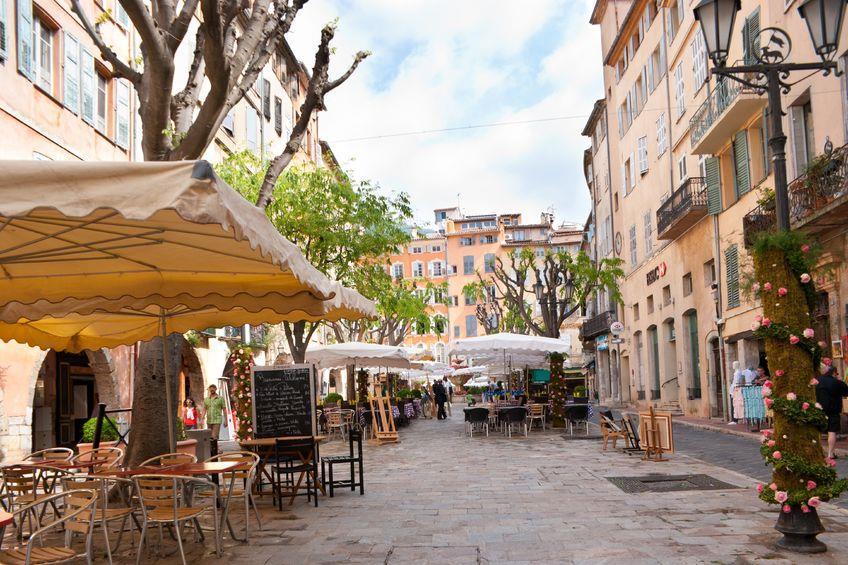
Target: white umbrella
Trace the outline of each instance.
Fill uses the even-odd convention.
[[[507,333],[494,334],[461,339],[456,341],[451,351],[453,355],[475,356],[475,354],[498,353],[523,353],[530,352],[545,353],[556,352],[567,353],[571,347],[565,341],[553,338]]]
[[[487,371],[487,366],[472,366],[474,367],[469,367],[457,369],[453,372],[453,376],[457,376],[457,377],[469,375],[477,375]]]
[[[314,364],[320,369],[345,367],[349,365],[375,367],[383,367],[410,368],[410,362],[406,354],[400,347],[360,342],[343,343],[314,347],[308,350],[304,362]]]

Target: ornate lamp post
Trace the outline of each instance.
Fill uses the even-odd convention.
[[[764,396],[776,395],[775,399],[766,398],[766,405],[775,407],[775,437],[765,443],[760,453],[774,466],[773,483],[780,490],[773,493],[761,485],[761,499],[782,504],[775,529],[784,535],[776,544],[781,548],[800,553],[816,553],[826,551],[826,546],[815,537],[824,530],[815,509],[821,493],[823,501],[836,496],[844,489],[835,487],[835,473],[823,463],[818,430],[791,411],[804,400],[808,406],[815,401],[813,382],[806,383],[815,369],[816,350],[814,345],[805,349],[796,348],[799,339],[793,335],[788,340],[767,329],[772,325],[792,332],[809,317],[807,305],[781,308],[767,287],[760,295],[767,324],[756,321],[752,329],[766,340],[766,349],[770,359],[774,361],[775,381],[764,388]],[[782,124],[783,113],[781,95],[788,93],[794,84],[817,72],[827,75],[838,70],[833,58],[836,54],[846,0],[806,0],[798,9],[801,18],[805,20],[814,49],[820,60],[806,63],[787,63],[792,45],[786,31],[775,27],[764,28],[759,35],[759,48],[750,53],[756,63],[737,66],[726,66],[736,14],[741,8],[740,0],[702,0],[694,9],[696,19],[700,22],[709,55],[715,66],[711,72],[721,80],[727,78],[752,88],[760,94],[767,93],[771,132],[769,142],[774,168],[776,214],[778,231],[785,232],[791,228],[785,151],[786,139]],[[801,294],[800,275],[786,259],[787,247],[781,247],[780,240],[764,238],[766,247],[754,253],[755,272],[759,278],[767,270],[770,281],[781,280],[783,296],[789,287]],[[817,479],[809,482],[806,491],[794,484],[801,477],[813,477]],[[790,82],[790,76],[798,71],[806,71],[798,81]],[[819,488],[815,495],[809,494],[814,488]],[[803,264],[800,271],[811,266]]]
[[[842,24],[845,0],[807,0],[798,9],[802,18],[806,21],[815,50],[822,60],[808,63],[786,63],[791,50],[791,41],[786,32],[779,28],[769,27],[762,29],[759,36],[761,46],[759,52],[752,52],[757,64],[734,66],[726,66],[736,16],[741,7],[741,0],[702,0],[694,9],[695,17],[702,29],[708,53],[715,66],[710,73],[729,78],[768,95],[771,135],[769,142],[773,157],[775,184],[777,228],[781,230],[788,230],[790,226],[788,188],[785,151],[786,137],[783,130],[782,119],[783,114],[781,94],[787,94],[795,83],[789,82],[790,75],[797,71],[820,71],[826,75],[837,70],[837,63],[833,61]]]
[[[550,332],[556,324],[560,317],[567,309],[571,303],[575,289],[573,276],[568,272],[559,274],[559,284],[552,288],[546,288],[542,277],[536,268],[535,273],[536,281],[533,288],[536,299],[539,305],[546,329]],[[557,289],[562,287],[562,298],[557,298]]]

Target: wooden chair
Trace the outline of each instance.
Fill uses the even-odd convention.
[[[140,563],[143,547],[147,537],[148,526],[160,525],[160,550],[162,542],[162,525],[171,523],[183,565],[186,563],[182,540],[182,527],[185,522],[195,523],[195,532],[198,536],[202,534],[197,526],[196,518],[212,509],[214,526],[216,551],[219,557],[221,556],[218,513],[218,486],[204,478],[182,476],[146,474],[134,476],[133,481],[138,495],[143,518],[141,538],[139,543],[136,564]],[[188,494],[193,486],[213,489],[214,495],[210,497],[212,505],[195,505],[189,502]]]
[[[316,446],[313,439],[302,440],[277,439],[275,443],[274,456],[275,462],[272,468],[272,473],[274,492],[274,498],[278,505],[278,509],[282,511],[282,499],[284,495],[289,497],[289,505],[293,504],[295,498],[304,487],[304,478],[306,479],[305,486],[307,499],[311,502],[311,496],[315,497],[314,506],[318,506],[317,471],[315,457]]]
[[[343,487],[350,487],[351,491],[355,491],[357,485],[360,490],[360,495],[364,495],[364,480],[362,443],[363,435],[361,431],[352,429],[348,433],[349,451],[349,455],[344,455],[321,457],[322,474],[321,472],[322,482],[325,486],[329,485],[329,495],[332,499],[334,495],[334,487],[338,486]],[[350,468],[350,479],[345,479],[335,480],[333,467],[337,464],[349,464]],[[325,466],[329,468],[329,480],[326,479]],[[358,465],[359,479],[357,482],[355,469]]]
[[[333,435],[337,430],[338,432],[344,440],[346,436],[345,432],[346,424],[343,415],[340,410],[335,410],[331,411],[325,411],[328,433],[328,441]]]
[[[104,447],[80,452],[70,460],[71,463],[78,464],[78,469],[88,469],[89,474],[99,470],[112,469],[118,467],[122,462],[124,455],[124,451],[116,447]]]
[[[62,516],[33,532],[26,541],[11,549],[0,550],[0,563],[14,565],[58,564],[68,562],[85,556],[88,563],[92,564],[91,547],[94,518],[94,508],[98,493],[93,490],[73,490],[65,492],[52,494],[43,499],[20,508],[14,512],[17,520],[23,521],[24,517],[36,513],[35,507],[43,504],[60,505],[64,512]],[[60,528],[65,532],[64,545],[53,545],[45,543],[44,534]],[[72,548],[73,534],[82,534],[85,539],[85,551],[81,554]]]
[[[609,417],[604,414],[600,414],[600,425],[603,439],[602,450],[606,452],[608,440],[612,439],[612,448],[616,449],[618,439],[627,440],[627,433]]]
[[[136,521],[134,514],[138,509],[132,506],[134,485],[132,481],[124,478],[106,477],[98,477],[86,475],[72,475],[63,478],[62,483],[64,491],[81,490],[94,490],[97,494],[97,500],[95,505],[94,526],[100,526],[103,532],[107,557],[110,564],[112,563],[112,552],[119,548],[128,519],[132,517]],[[109,524],[120,520],[116,544],[113,550],[109,534]],[[110,505],[110,498],[111,494],[117,494],[121,501],[114,500]],[[133,546],[135,541],[130,533]],[[84,516],[81,520],[88,520]]]
[[[245,541],[249,541],[249,522],[251,505],[255,514],[259,529],[262,529],[261,517],[253,497],[253,484],[261,458],[258,454],[248,451],[237,451],[224,453],[208,458],[206,462],[240,462],[244,468],[224,475],[224,481],[220,488],[222,496],[225,492],[222,524],[226,522],[230,507],[230,502],[232,498],[242,497],[244,502],[245,516]]]
[[[74,451],[70,448],[58,447],[45,449],[31,453],[24,458],[24,461],[31,462],[57,462],[70,461],[74,455]]]
[[[186,464],[197,463],[197,457],[194,455],[186,453],[169,453],[152,457],[142,462],[140,466],[164,466],[162,467]]]
[[[532,429],[534,420],[541,422],[543,431],[546,427],[546,421],[545,406],[542,404],[529,404],[528,421],[528,425],[530,429]]]

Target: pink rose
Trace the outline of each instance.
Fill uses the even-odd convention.
[[[767,443],[768,447],[773,447],[776,445],[776,441],[774,440],[768,440]]]
[[[831,467],[835,467],[836,466],[836,462],[835,459],[831,458],[826,458],[825,461],[826,464]]]
[[[762,434],[766,437],[771,437],[773,434],[773,430],[769,429],[764,429],[766,430],[762,430]]]
[[[786,394],[786,398],[791,401],[793,401],[797,399],[797,395],[793,392],[790,392]]]
[[[774,482],[770,484],[769,487],[772,491],[777,491],[777,486]]]
[[[810,246],[806,244],[805,244],[801,246],[801,247],[802,252],[806,253],[809,252],[810,248]]]
[[[769,380],[766,380],[763,385],[764,386],[770,388],[774,387],[773,386],[773,382]]]
[[[762,493],[764,490],[764,485],[762,484],[758,484],[756,487],[756,489],[758,493]]]
[[[762,323],[755,321],[751,323],[751,330],[755,332],[760,329]]]
[[[770,291],[772,290],[772,286],[770,282],[766,282],[763,286],[764,290],[766,291]]]
[[[814,405],[816,408],[821,409],[822,409],[822,405],[820,403],[816,402]]]
[[[803,273],[800,277],[800,281],[805,284],[810,282],[811,278],[809,274],[807,273]]]
[[[759,314],[754,317],[755,321],[761,322],[763,320],[763,316]]]
[[[823,357],[821,362],[826,366],[831,366],[833,362],[831,358],[825,357]]]
[[[806,484],[806,486],[808,490],[812,490],[816,488],[818,486],[817,485],[814,481],[810,480],[808,480]]]
[[[805,504],[802,504],[801,507],[802,512],[804,513],[808,513],[810,512],[810,508]]]
[[[793,334],[792,333],[789,337],[789,343],[793,345],[799,343],[800,339],[796,336]]]
[[[810,386],[817,386],[819,383],[818,379],[814,378],[813,377],[810,381]]]
[[[777,292],[780,297],[785,296],[788,294],[788,290],[784,287],[780,287]]]
[[[810,406],[811,405],[807,402],[804,402],[802,405],[802,410],[808,410]]]
[[[782,457],[782,455],[780,451],[775,451],[774,453],[773,451],[772,457],[776,460],[780,460]]]
[[[767,327],[771,326],[771,322],[770,318],[764,317],[762,321],[762,326]]]
[[[771,398],[764,398],[764,402],[767,408],[771,408],[773,401]]]
[[[777,491],[775,494],[775,500],[780,503],[785,503],[788,499],[788,495],[786,491]]]
[[[791,511],[791,506],[788,504],[784,504],[782,508],[782,511],[785,513],[790,513]]]
[[[807,328],[803,330],[803,334],[805,338],[810,339],[814,337],[815,333],[813,329],[811,328]]]
[[[785,375],[785,371],[781,369],[777,369],[775,372],[775,374],[777,377],[781,377]]]
[[[809,506],[814,508],[819,506],[821,502],[820,498],[816,496],[810,498],[807,502]]]
[[[759,292],[760,288],[761,288],[759,283],[755,282],[752,286],[752,290],[755,292]]]
[[[761,390],[761,393],[764,398],[772,395],[772,388],[764,386],[763,386]]]

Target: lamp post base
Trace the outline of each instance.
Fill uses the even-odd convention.
[[[774,528],[783,534],[782,538],[776,542],[777,548],[797,553],[813,554],[827,552],[827,546],[822,542],[816,539],[816,536],[825,530],[818,516],[815,508],[810,508],[810,512],[804,513],[800,508],[794,507],[789,513],[781,512]]]

